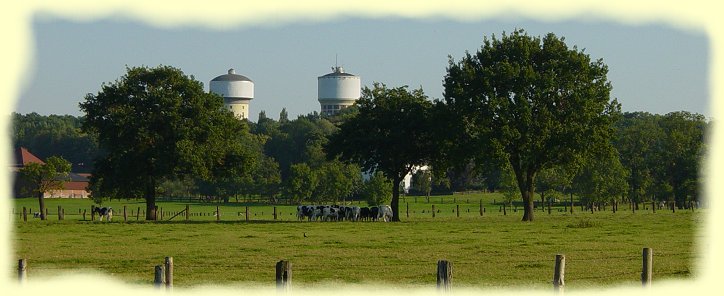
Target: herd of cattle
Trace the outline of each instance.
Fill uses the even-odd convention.
[[[336,205],[301,205],[297,207],[297,219],[302,222],[305,218],[309,221],[382,221],[387,222],[391,221],[393,215],[391,207],[387,205],[376,206],[372,207],[344,206]],[[98,214],[101,222],[105,217],[110,223],[113,213],[112,207],[93,207],[94,214]],[[40,213],[33,213],[36,218],[40,217]]]
[[[332,205],[301,205],[297,207],[297,217],[299,221],[303,221],[305,218],[309,221],[370,221],[368,220],[389,222],[392,218],[393,214],[390,206],[386,205],[371,207],[345,206]]]

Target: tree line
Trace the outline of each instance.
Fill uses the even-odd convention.
[[[679,207],[699,200],[701,160],[706,150],[706,132],[710,124],[702,115],[683,111],[663,115],[640,112],[624,112],[617,119],[612,143],[616,153],[581,167],[578,173],[570,173],[571,167],[555,167],[543,170],[536,183],[536,191],[542,202],[566,200],[566,195],[574,194],[585,203],[633,202],[636,207],[642,202],[659,201],[675,202]],[[369,200],[374,204],[388,203],[393,182],[380,174],[374,175],[366,182],[361,178],[359,166],[335,160],[327,161],[322,147],[345,119],[358,113],[356,107],[336,116],[326,117],[313,113],[290,120],[281,112],[278,120],[267,117],[265,111],[261,111],[257,122],[246,122],[252,137],[246,139],[256,158],[251,174],[212,183],[199,180],[183,181],[177,178],[164,179],[157,187],[162,196],[182,197],[198,195],[226,201],[251,196],[266,198],[269,202],[336,202],[353,199]],[[101,156],[96,143],[79,129],[84,117],[12,113],[13,125],[12,142],[15,147],[25,147],[42,159],[58,155],[73,164],[73,172],[91,172],[94,158]],[[414,171],[410,192],[419,195],[442,194],[457,191],[478,190],[492,192],[497,191],[507,193],[504,201],[511,202],[520,199],[514,177],[507,166],[478,166],[472,161],[463,166],[445,169],[441,172],[433,168]]]
[[[193,194],[226,200],[255,195],[273,203],[334,202],[361,197],[372,203],[391,203],[394,221],[399,221],[399,201],[401,182],[406,175],[413,173],[413,189],[425,194],[473,189],[504,191],[507,201],[523,199],[525,221],[532,221],[535,193],[544,201],[574,194],[592,207],[603,203],[667,201],[682,207],[699,199],[700,163],[706,152],[705,135],[709,123],[703,116],[682,111],[661,115],[638,112],[621,112],[620,103],[610,97],[611,84],[606,77],[608,69],[601,59],[594,60],[575,47],[569,48],[562,37],[549,34],[541,38],[528,36],[522,29],[497,37],[486,38],[478,52],[465,54],[460,60],[450,59],[444,82],[444,98],[432,100],[420,89],[409,90],[406,86],[388,87],[381,82],[365,88],[355,106],[333,116],[322,116],[315,112],[291,120],[283,109],[277,121],[260,112],[257,123],[237,119],[222,107],[221,97],[203,91],[203,85],[172,66],[127,68],[127,74],[114,83],[104,84],[98,94],[88,94],[80,105],[83,118],[14,114],[14,145],[35,149],[46,138],[73,143],[56,147],[74,162],[95,159],[91,184],[92,194],[96,199],[141,197],[147,200],[147,219],[154,220],[153,207],[156,196]],[[86,159],[60,148],[83,146]],[[366,181],[360,176],[362,171],[369,173]],[[60,126],[52,126],[60,118],[64,118]]]

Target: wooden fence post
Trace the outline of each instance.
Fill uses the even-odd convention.
[[[642,286],[646,288],[651,287],[652,280],[653,266],[653,253],[651,248],[643,248],[643,263],[641,276]]]
[[[137,210],[136,214],[136,218],[137,222],[139,220],[139,216],[141,211],[140,212],[140,207],[138,207]]]
[[[123,214],[124,222],[127,222],[127,207],[125,204],[123,207]]]
[[[188,203],[185,207],[185,220],[188,221],[189,219],[189,207]]]
[[[435,206],[433,203],[432,208],[432,217],[435,218]]]
[[[277,220],[277,208],[275,205],[273,208],[273,219],[276,220]]]
[[[171,290],[173,286],[173,257],[165,257],[164,263],[165,267],[165,285],[167,290]]]
[[[59,204],[58,209],[58,220],[63,220],[62,217],[62,208]]]
[[[561,254],[557,254],[555,258],[555,266],[553,282],[554,290],[557,294],[563,294],[565,284],[564,280],[565,268],[565,255]]]
[[[276,275],[275,273],[277,292],[288,292],[291,290],[292,278],[292,266],[291,262],[284,260],[277,262],[276,267]]]
[[[49,210],[46,206],[45,211],[45,218],[46,220],[49,219]]]
[[[248,223],[249,219],[249,208],[247,205],[245,208],[245,219]]]
[[[437,289],[444,292],[449,292],[452,287],[452,277],[453,279],[452,270],[452,265],[450,261],[444,260],[439,260],[437,264]]]
[[[61,209],[61,212],[63,220],[64,220],[65,214],[65,213],[64,209]]]
[[[460,216],[459,205],[456,205],[456,212],[458,219]]]
[[[220,221],[220,217],[219,206],[216,206],[216,220],[217,222]]]
[[[483,215],[483,210],[482,199],[480,199],[480,202],[479,211],[481,218]]]
[[[18,279],[20,284],[24,284],[26,282],[27,278],[27,259],[19,259],[18,264]]]
[[[23,221],[26,222],[27,222],[27,212],[28,214],[26,207],[23,207],[23,213],[22,211]]]
[[[406,217],[409,218],[409,203],[406,203]]]
[[[84,222],[86,219],[86,209],[83,209],[83,214],[82,212],[83,220]]]
[[[95,221],[95,210],[94,212],[95,206],[93,205],[91,205],[91,221]]]
[[[158,289],[160,289],[163,284],[164,276],[164,269],[162,265],[156,265],[155,268],[154,283],[154,287]]]

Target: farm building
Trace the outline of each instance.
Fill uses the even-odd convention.
[[[30,185],[30,184],[18,177],[18,171],[26,165],[30,163],[36,163],[45,164],[42,160],[31,153],[24,147],[16,148],[14,155],[14,163],[10,165],[13,173],[13,193],[15,197],[20,197],[33,196]],[[87,189],[89,182],[89,174],[80,174],[71,172],[69,175],[69,180],[64,183],[64,188],[61,190],[55,190],[50,192],[46,192],[44,196],[46,198],[88,198],[90,193]]]

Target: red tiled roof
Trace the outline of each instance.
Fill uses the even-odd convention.
[[[18,167],[22,167],[30,163],[35,163],[44,164],[44,162],[37,157],[31,153],[25,148],[23,147],[18,148],[20,149],[16,149],[15,154],[15,162],[14,166]]]

